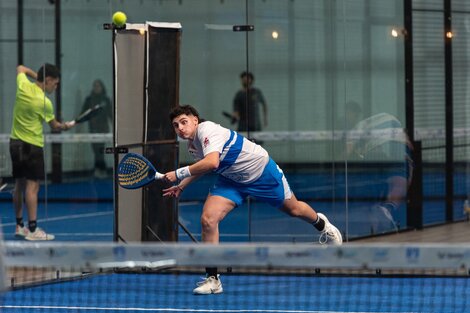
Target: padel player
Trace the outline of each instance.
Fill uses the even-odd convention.
[[[55,119],[52,101],[44,94],[50,94],[55,91],[59,82],[60,73],[56,66],[49,64],[44,64],[37,73],[26,67],[21,65],[17,67],[17,83],[16,98],[14,106],[12,127],[10,138],[10,152],[15,182],[15,188],[13,194],[13,201],[16,218],[16,225],[15,236],[24,238],[28,240],[53,240],[54,236],[46,232],[37,226],[37,216],[38,194],[41,180],[45,178],[43,148],[44,144],[43,121],[47,122],[53,130],[67,130],[74,126],[71,122],[62,123]],[[26,205],[28,216],[28,227],[25,227],[23,220],[23,199]],[[30,81],[27,76],[35,81]]]
[[[198,177],[212,171],[219,174],[218,179],[215,184],[210,190],[204,205],[201,220],[203,242],[217,244],[219,240],[219,223],[231,210],[240,205],[247,196],[252,196],[266,202],[291,216],[299,218],[311,224],[320,232],[320,243],[342,244],[342,234],[322,213],[318,213],[306,203],[296,199],[281,169],[269,156],[267,151],[259,145],[248,140],[236,132],[209,121],[201,120],[196,109],[190,105],[178,106],[170,112],[170,118],[175,131],[180,138],[188,141],[188,152],[196,159],[195,163],[164,174],[166,180],[173,183],[180,183],[162,191],[164,196],[178,197],[185,188]],[[223,291],[221,282],[217,273],[217,268],[206,268],[206,278],[192,291],[196,294],[206,294],[219,293]]]

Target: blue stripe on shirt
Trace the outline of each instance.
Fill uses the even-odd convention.
[[[242,149],[244,137],[242,135],[238,134],[234,144],[230,147],[224,159],[219,163],[219,167],[218,168],[215,172],[219,173],[220,174],[234,164],[238,157]],[[222,151],[226,150],[225,149],[230,143],[235,135],[235,131],[231,131],[230,139],[226,142]]]

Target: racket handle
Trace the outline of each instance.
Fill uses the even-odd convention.
[[[65,122],[66,127],[69,129],[75,126],[76,125],[76,121],[74,120],[70,121]]]
[[[155,175],[155,179],[158,180],[162,179],[164,176],[165,175],[158,172],[156,172]]]

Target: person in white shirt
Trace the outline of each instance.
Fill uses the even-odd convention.
[[[281,169],[269,156],[266,150],[259,145],[255,144],[236,132],[209,121],[202,120],[195,108],[189,105],[175,107],[170,113],[170,118],[175,132],[181,139],[188,140],[188,152],[196,159],[195,163],[164,174],[164,179],[172,183],[179,183],[163,190],[163,196],[178,197],[189,184],[199,177],[212,171],[219,174],[218,180],[210,190],[204,205],[201,220],[203,242],[217,244],[219,240],[219,232],[218,225],[231,210],[240,205],[247,196],[251,196],[266,202],[291,216],[299,218],[313,225],[317,230],[321,232],[320,243],[342,244],[342,234],[322,213],[318,213],[306,203],[297,199],[291,190],[287,181]],[[217,269],[207,267],[206,272],[206,279],[198,284],[198,287],[192,291],[196,294],[210,294],[223,292]]]

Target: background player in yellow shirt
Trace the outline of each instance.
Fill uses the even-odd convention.
[[[38,194],[41,180],[45,177],[43,149],[44,145],[43,122],[45,121],[53,130],[68,130],[74,126],[74,122],[67,122],[63,123],[56,120],[52,103],[46,95],[53,93],[56,89],[60,79],[60,72],[56,66],[46,63],[36,72],[22,65],[17,67],[17,86],[10,140],[10,151],[15,181],[15,188],[13,194],[13,201],[16,217],[16,226],[15,235],[30,240],[53,240],[54,236],[46,232],[37,226],[37,216]],[[26,205],[28,216],[28,227],[25,227],[23,220],[23,199]],[[28,80],[29,76],[33,81]]]

